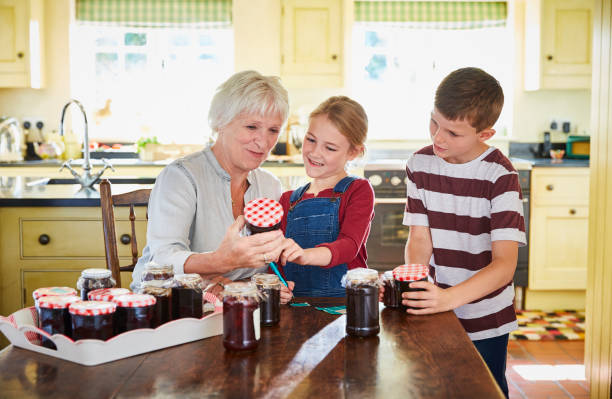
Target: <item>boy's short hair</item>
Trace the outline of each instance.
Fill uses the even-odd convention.
[[[450,120],[466,119],[478,132],[493,126],[501,113],[504,101],[503,91],[498,81],[492,76],[481,69],[473,67],[466,67],[454,71],[444,78],[438,87],[435,94],[435,107],[444,117]]]

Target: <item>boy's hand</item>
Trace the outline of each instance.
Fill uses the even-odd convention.
[[[406,313],[418,315],[437,313],[454,309],[452,302],[452,298],[451,291],[439,287],[429,282],[423,281],[419,281],[410,283],[410,288],[421,288],[427,291],[407,292],[402,293],[402,304],[406,306],[416,307],[421,309],[407,309]]]
[[[281,285],[280,298],[280,302],[281,304],[285,304],[289,302],[293,296],[293,295],[292,291],[295,286],[295,282],[291,281],[287,281],[288,287]]]

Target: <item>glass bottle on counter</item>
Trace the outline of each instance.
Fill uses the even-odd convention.
[[[175,275],[174,281],[171,294],[172,308],[172,319],[174,320],[187,317],[202,318],[203,314],[203,293],[202,287],[203,281],[200,275],[194,273],[192,274],[183,274]]]
[[[116,311],[116,304],[110,302],[96,301],[79,301],[72,303],[69,307],[72,323],[72,330],[73,338],[76,342],[81,339],[95,339],[106,340],[110,338],[114,335],[114,315]]]
[[[226,349],[237,351],[251,350],[255,349],[258,345],[260,335],[258,293],[257,287],[252,283],[239,282],[227,284],[223,293],[223,344]]]
[[[65,295],[63,296],[46,296],[39,299],[37,305],[39,328],[51,335],[58,334],[62,334],[72,339],[72,323],[71,316],[69,312],[69,305],[81,299],[75,295]],[[51,349],[57,349],[54,343],[42,335],[42,345]]]
[[[378,283],[379,285],[378,273],[375,269],[357,268],[348,271],[344,278],[346,290],[346,333],[352,336],[363,337],[375,336],[380,332],[379,320],[379,307],[378,300],[379,292]]]
[[[270,326],[278,324],[280,321],[280,294],[281,286],[280,279],[275,274],[259,273],[252,276],[251,280],[257,287],[261,295],[261,300],[259,304],[261,325],[266,326]]]
[[[110,270],[97,268],[92,268],[83,270],[77,282],[77,287],[80,291],[82,301],[87,301],[89,292],[97,289],[108,288],[113,288],[117,285],[115,281],[112,277],[112,274]]]

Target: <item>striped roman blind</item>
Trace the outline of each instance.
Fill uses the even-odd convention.
[[[382,23],[412,28],[437,29],[474,29],[488,27],[505,26],[507,18],[507,1],[492,2],[484,1],[411,1],[407,0],[387,1],[369,0],[371,1],[355,1],[355,22],[360,23]]]
[[[232,0],[76,0],[76,20],[80,23],[136,27],[182,27],[186,26],[195,27],[199,26],[206,27],[230,27],[232,20]]]

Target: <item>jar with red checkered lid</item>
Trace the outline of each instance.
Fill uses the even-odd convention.
[[[98,268],[92,268],[83,270],[77,282],[77,289],[79,289],[81,293],[81,298],[83,301],[87,301],[89,292],[97,289],[108,288],[112,288],[116,286],[116,281],[112,278],[112,274],[110,270]]]
[[[41,297],[52,296],[68,296],[77,295],[77,291],[73,288],[69,287],[43,287],[37,289],[33,291],[32,295],[36,306],[38,307],[38,301]]]
[[[145,328],[151,328],[151,322],[153,315],[156,299],[154,296],[145,294],[127,294],[114,297],[112,301],[117,305],[117,309],[115,319],[116,324],[115,329],[117,334],[136,329]]]
[[[418,264],[404,264],[406,265],[401,265],[393,269],[393,275],[396,283],[399,287],[401,297],[404,292],[426,291],[425,289],[417,288],[411,288],[409,283],[419,281],[427,281],[428,277],[429,269],[428,265]],[[401,306],[404,310],[409,308],[412,309],[420,309],[418,308],[405,306],[402,302]]]
[[[71,316],[73,339],[76,341],[82,339],[93,339],[106,340],[110,338],[114,335],[114,315],[116,311],[116,304],[110,302],[98,301],[77,301],[69,305],[69,311]]]
[[[379,280],[377,270],[362,268],[350,269],[343,278],[343,283],[346,288],[346,333],[353,336],[364,337],[374,336],[378,334],[380,330],[379,321],[379,305],[378,301],[379,291]]]
[[[38,304],[37,308],[38,316],[39,328],[51,335],[58,334],[62,334],[68,337],[72,338],[72,334],[71,317],[68,309],[71,303],[75,302],[80,300],[75,291],[75,295],[49,296],[45,296],[38,299]],[[42,345],[48,348],[57,349],[54,343],[43,336],[42,339]]]
[[[88,300],[101,301],[112,302],[112,299],[116,296],[128,294],[132,292],[128,289],[124,288],[104,288],[100,289],[94,290],[88,293]]]
[[[247,228],[250,230],[251,234],[255,234],[263,232],[275,230],[280,228],[280,224],[284,213],[282,206],[279,202],[268,198],[258,198],[248,202],[245,206],[244,211],[244,216]]]

